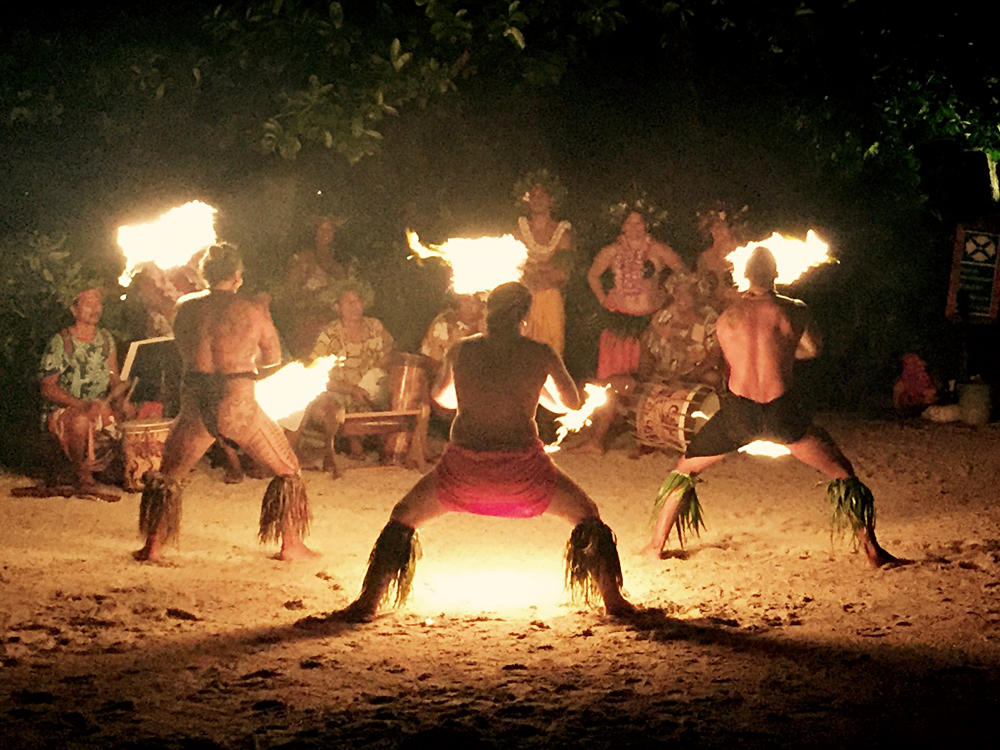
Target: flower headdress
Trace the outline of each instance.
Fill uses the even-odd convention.
[[[550,173],[547,169],[540,169],[527,174],[515,184],[512,194],[519,208],[523,208],[526,203],[531,189],[537,185],[543,187],[550,196],[553,208],[562,205],[568,192],[556,175]]]
[[[334,281],[322,294],[323,299],[331,306],[339,303],[345,293],[349,291],[355,291],[361,299],[366,310],[374,303],[375,295],[372,285],[364,279],[354,276],[350,276]]]
[[[660,226],[665,223],[669,215],[668,210],[660,206],[653,200],[640,188],[633,188],[633,197],[611,205],[607,214],[609,221],[619,230],[627,217],[634,212],[643,216],[649,230]]]

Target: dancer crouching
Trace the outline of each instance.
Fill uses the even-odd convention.
[[[795,458],[825,474],[830,480],[827,491],[836,525],[852,530],[871,564],[877,567],[901,562],[882,548],[876,539],[874,498],[866,485],[857,477],[851,464],[827,433],[812,424],[812,418],[791,385],[795,360],[812,358],[818,355],[822,342],[809,325],[809,310],[803,302],[776,294],[777,264],[767,247],[758,247],[747,262],[745,272],[750,286],[718,319],[715,332],[729,368],[728,387],[720,408],[690,442],[685,453],[661,487],[656,503],[653,535],[645,551],[650,557],[659,558],[670,532],[675,526],[682,545],[685,532],[698,532],[703,520],[695,487],[697,473],[758,438],[784,444]]]
[[[549,346],[524,338],[519,331],[531,305],[531,294],[525,286],[516,282],[498,286],[487,302],[487,333],[463,339],[449,351],[434,391],[435,400],[447,408],[457,408],[450,441],[436,469],[421,479],[394,508],[372,551],[360,595],[349,607],[333,614],[334,619],[369,620],[395,591],[395,605],[400,606],[407,597],[419,551],[416,530],[436,517],[454,511],[509,518],[525,518],[547,513],[563,518],[574,527],[566,550],[567,584],[573,593],[589,603],[600,598],[609,614],[621,617],[636,610],[622,595],[622,576],[614,533],[601,521],[596,504],[548,458],[538,437],[534,416],[538,403],[560,413],[581,406],[580,395],[561,359]]]
[[[180,525],[182,481],[217,438],[244,449],[258,464],[268,466],[275,474],[264,495],[260,516],[259,542],[281,541],[280,559],[291,560],[317,556],[302,541],[311,518],[297,459],[280,427],[265,414],[255,400],[254,382],[260,370],[280,364],[281,352],[279,338],[266,308],[235,295],[243,281],[243,264],[238,250],[233,245],[222,244],[211,247],[202,258],[202,271],[210,290],[181,298],[174,326],[174,336],[185,365],[180,414],[165,443],[161,473],[149,477],[141,498],[139,527],[147,542],[133,556],[140,561],[161,559],[163,545],[177,537]]]

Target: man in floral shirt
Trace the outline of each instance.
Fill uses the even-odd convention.
[[[63,451],[73,464],[80,489],[86,490],[95,488],[94,473],[106,469],[114,458],[118,445],[117,422],[123,415],[117,413],[111,397],[120,381],[115,344],[111,333],[98,326],[103,309],[101,288],[91,288],[80,293],[70,307],[75,322],[52,337],[44,353],[39,367],[40,387],[43,398],[43,426],[56,437]]]

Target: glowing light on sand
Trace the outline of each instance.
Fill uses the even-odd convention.
[[[432,569],[427,560],[422,560],[420,573],[414,581],[411,608],[417,610],[456,613],[502,612],[520,609],[547,607],[552,609],[567,602],[569,597],[565,590],[560,562],[552,555],[551,565],[533,569],[526,567],[491,567]]]
[[[584,385],[585,399],[581,407],[575,410],[570,410],[556,418],[557,427],[555,441],[545,447],[546,452],[557,452],[561,443],[570,432],[576,432],[591,424],[593,413],[600,407],[607,403],[609,387],[588,383]]]
[[[306,408],[310,402],[326,389],[330,369],[341,362],[342,358],[335,355],[319,358],[307,365],[297,361],[289,363],[273,374],[258,381],[255,385],[256,398],[263,411],[282,426],[292,430],[297,429]]]
[[[829,245],[810,229],[807,233],[805,240],[784,236],[776,232],[766,239],[748,244],[737,248],[726,257],[733,266],[733,277],[740,291],[746,290],[750,285],[745,276],[746,263],[752,253],[757,247],[764,246],[771,250],[777,263],[778,275],[775,283],[785,285],[793,283],[811,268],[829,262],[835,262],[829,255]]]
[[[139,225],[127,225],[119,227],[117,234],[117,242],[126,259],[126,268],[118,282],[123,286],[128,286],[139,264],[151,261],[164,270],[183,265],[196,253],[216,242],[214,219],[217,209],[200,201],[191,201],[181,206],[170,209],[152,222]]]
[[[785,446],[765,440],[756,440],[740,448],[739,452],[744,453],[749,455],[776,458],[790,455],[789,449]]]
[[[421,243],[416,232],[407,231],[407,239],[410,249],[420,258],[439,258],[452,268],[452,286],[455,294],[473,294],[489,292],[501,284],[520,280],[527,253],[526,247],[512,236],[469,238],[451,238],[441,245],[428,247]]]

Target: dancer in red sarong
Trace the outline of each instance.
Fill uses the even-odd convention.
[[[494,289],[487,303],[487,334],[464,339],[450,350],[434,391],[434,396],[444,407],[457,408],[449,444],[436,468],[420,480],[394,508],[373,549],[361,593],[349,607],[330,616],[337,619],[364,620],[372,617],[394,588],[397,607],[406,600],[418,553],[416,529],[446,512],[460,511],[509,518],[525,518],[547,513],[566,519],[574,527],[567,549],[567,584],[588,602],[600,596],[608,613],[620,617],[636,610],[622,595],[622,577],[614,533],[601,521],[596,504],[575,483],[552,463],[539,440],[534,418],[538,403],[559,412],[582,405],[580,394],[561,360],[549,346],[523,337],[519,331],[531,305],[531,294],[523,284],[513,282]]]

